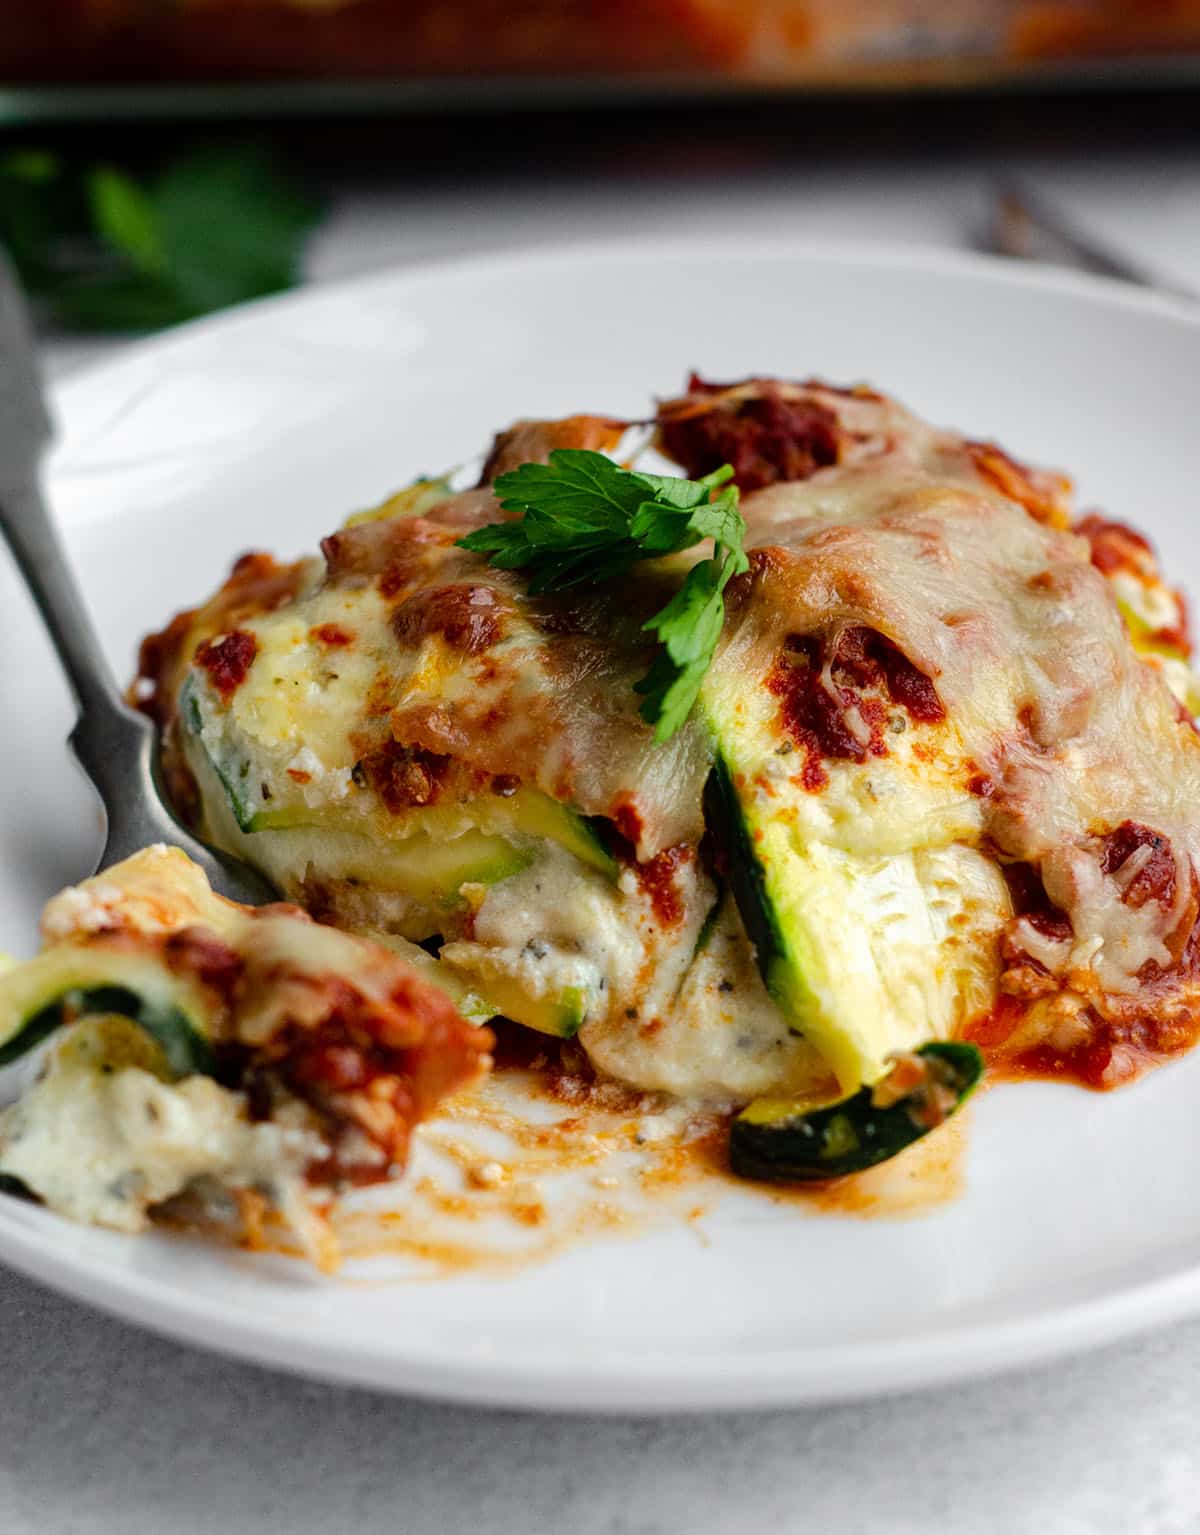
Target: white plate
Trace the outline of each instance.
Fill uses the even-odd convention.
[[[638,413],[695,365],[718,379],[754,371],[875,381],[926,414],[1078,474],[1083,498],[1151,530],[1173,574],[1200,592],[1200,552],[1195,539],[1200,322],[1180,308],[1109,285],[945,255],[694,241],[508,257],[391,275],[263,304],[147,343],[59,389],[51,493],[113,662],[126,675],[138,635],[213,586],[241,548],[306,549],[344,515],[418,474],[456,462],[511,417],[586,409]],[[154,1236],[140,1241],[71,1226],[33,1207],[0,1201],[0,1242],[6,1261],[56,1287],[175,1336],[287,1368],[407,1392],[488,1403],[615,1410],[690,1409],[809,1402],[930,1384],[1030,1362],[1200,1310],[1200,1055],[1110,1097],[1042,1083],[988,1093],[973,1111],[966,1196],[917,1220],[860,1222],[731,1196],[696,1231],[674,1222],[644,1237],[589,1246],[516,1276],[367,1287],[317,1279],[301,1267]],[[28,605],[7,568],[0,575],[0,710],[8,724],[0,778],[0,944],[27,951],[38,904],[88,865],[99,842],[96,811],[61,748],[70,720],[65,692]]]

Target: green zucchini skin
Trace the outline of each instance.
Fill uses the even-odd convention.
[[[714,880],[716,895],[702,923],[696,938],[692,954],[693,961],[707,949],[720,918],[725,897],[725,883],[718,875]]]
[[[215,1060],[210,1043],[178,1007],[148,1002],[128,988],[119,985],[71,989],[31,1014],[19,1031],[0,1048],[0,1067],[5,1067],[35,1048],[66,1022],[90,1015],[115,1014],[128,1018],[142,1028],[162,1048],[168,1069],[176,1079],[195,1074],[215,1075]]]
[[[826,1180],[854,1174],[883,1163],[926,1135],[931,1127],[920,1122],[920,1091],[884,1108],[873,1104],[874,1087],[866,1086],[844,1100],[805,1112],[764,1118],[753,1103],[732,1122],[730,1137],[730,1164],[735,1174],[751,1180],[798,1182]],[[977,1046],[962,1041],[930,1042],[914,1053],[930,1062],[936,1081],[956,1094],[949,1114],[955,1113],[983,1078],[984,1060]]]
[[[219,761],[202,746],[206,758],[226,795],[230,809],[240,831],[247,833],[255,830],[255,816],[248,804],[242,790],[248,776],[250,764],[248,759],[241,763],[240,774],[236,776],[230,772],[228,764]],[[202,742],[203,721],[193,679],[189,675],[179,695],[180,714],[187,730],[198,742]]]
[[[778,966],[786,961],[786,945],[776,917],[774,902],[769,899],[762,865],[756,853],[738,794],[726,762],[718,755],[705,786],[704,795],[705,823],[714,833],[725,854],[723,872],[738,908],[747,936],[754,948],[757,963],[765,985],[773,996],[772,982]]]

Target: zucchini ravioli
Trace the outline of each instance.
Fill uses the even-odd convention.
[[[744,1111],[759,1173],[780,1144],[779,1175],[808,1176],[795,1151],[808,1111],[841,1098],[890,1108],[908,1082],[927,1129],[978,1076],[967,1057],[922,1053],[937,1041],[974,1040],[996,1061],[1110,1087],[1194,1042],[1200,1018],[1197,954],[1200,767],[1185,609],[1137,533],[1095,516],[1073,526],[1069,481],[1022,465],[993,445],[930,427],[878,392],[758,379],[720,386],[697,379],[657,409],[654,450],[693,477],[730,465],[740,490],[750,568],[729,583],[721,641],[689,720],[662,745],[640,715],[636,685],[655,657],[646,623],[679,588],[699,551],[643,560],[618,580],[548,593],[458,543],[466,533],[506,519],[491,482],[564,446],[618,453],[624,423],[595,415],[519,424],[496,438],[475,488],[422,480],[324,540],[321,556],[282,566],[265,554],[244,555],[219,593],[145,641],[134,697],[162,726],[165,775],[180,810],[210,841],[251,862],[323,923],[420,942],[476,1009],[579,1044],[598,1075]]]
[[[0,973],[0,1064],[7,1065],[62,1029],[36,1083],[0,1116],[0,1181],[78,1220],[136,1232],[159,1210],[252,1229],[266,1205],[274,1206],[318,1265],[334,1267],[337,1245],[322,1211],[334,1189],[383,1180],[404,1167],[412,1128],[448,1094],[477,1080],[490,1066],[491,1033],[466,1021],[443,991],[393,949],[320,926],[295,907],[244,908],[213,894],[202,871],[176,848],[152,847],[53,899],[42,917],[43,952]]]

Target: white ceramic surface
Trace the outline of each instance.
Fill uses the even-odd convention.
[[[454,462],[512,416],[587,408],[635,413],[694,366],[717,378],[757,371],[875,381],[924,413],[1076,473],[1083,498],[1150,530],[1174,576],[1200,591],[1200,555],[1190,534],[1200,459],[1194,420],[1200,374],[1200,321],[1177,306],[1104,284],[930,253],[697,240],[518,256],[415,271],[263,304],[153,340],[57,391],[62,441],[53,458],[50,490],[114,663],[126,672],[138,634],[218,581],[233,553],[252,546],[299,552],[342,517],[416,475]],[[966,1196],[917,1220],[865,1222],[807,1215],[733,1194],[695,1232],[673,1223],[643,1238],[583,1248],[518,1276],[365,1287],[317,1279],[299,1267],[158,1237],[136,1241],[70,1226],[35,1208],[0,1202],[0,1256],[43,1281],[162,1331],[279,1366],[398,1390],[481,1402],[636,1411],[810,1402],[921,1385],[1015,1366],[1200,1310],[1200,1191],[1187,1173],[1200,1151],[1200,1055],[1109,1098],[1040,1083],[986,1095],[973,1112]],[[9,570],[0,571],[0,705],[10,730],[0,769],[0,946],[26,952],[38,903],[86,867],[100,839],[96,811],[60,746],[70,722],[67,698],[27,602]]]

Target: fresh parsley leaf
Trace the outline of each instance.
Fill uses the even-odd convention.
[[[90,172],[87,178],[87,189],[92,213],[98,232],[113,248],[125,252],[136,273],[160,275],[167,265],[154,205],[150,197],[131,177],[109,166],[101,166]]]
[[[9,152],[4,159],[3,166],[5,171],[17,178],[31,184],[42,184],[54,181],[60,173],[61,163],[57,155],[49,151],[36,149],[21,149]]]
[[[47,151],[14,150],[0,157],[0,243],[5,246],[26,288],[37,294],[55,281],[60,268],[70,262],[70,253],[62,248],[64,231],[88,226],[89,216],[83,191],[76,178],[68,178],[61,158]]]
[[[459,540],[460,546],[487,555],[496,567],[527,570],[529,591],[536,594],[583,584],[596,585],[623,575],[636,562],[680,552],[710,537],[715,542],[714,556],[693,566],[677,593],[643,628],[656,634],[661,647],[648,674],[635,687],[642,696],[641,712],[661,744],[680,728],[690,713],[718,643],[724,620],[724,590],[732,576],[749,567],[743,548],[745,529],[729,465],[697,481],[625,470],[604,455],[590,450],[560,449],[551,453],[548,465],[529,463],[497,479],[494,489],[502,509],[516,515],[513,520],[478,529]]]
[[[683,584],[663,609],[646,623],[645,628],[656,632],[670,659],[680,666],[711,655],[719,637],[723,621],[723,590],[728,578],[727,561],[721,566],[716,559],[701,562],[690,570]]]
[[[141,331],[159,329],[191,317],[190,312],[181,311],[177,295],[167,284],[129,273],[96,273],[73,281],[55,294],[50,302],[59,320],[73,328],[86,331]]]
[[[282,290],[297,283],[303,239],[319,212],[316,202],[283,175],[266,151],[256,146],[197,149],[169,165],[153,185],[152,193],[168,269],[182,301],[197,314]]]
[[[559,449],[552,453],[548,464],[527,463],[496,479],[494,490],[503,509],[532,516],[529,535],[532,541],[550,544],[565,544],[583,530],[625,535],[633,516],[646,496],[646,485],[601,453],[579,449]]]
[[[731,481],[734,472],[732,466],[726,464],[696,482],[675,476],[660,476],[639,472],[637,477],[653,489],[657,504],[687,510],[709,503],[711,491]]]
[[[635,687],[642,696],[641,715],[655,726],[655,740],[660,744],[669,739],[687,720],[707,673],[710,657],[679,668],[664,651],[660,651],[647,674]]]
[[[460,546],[491,555],[491,563],[501,568],[513,568],[526,562],[529,546],[527,531],[520,522],[493,524],[476,530],[459,541]]]
[[[85,329],[144,329],[169,324],[288,287],[297,280],[302,241],[318,215],[318,206],[283,175],[258,145],[188,150],[151,177],[134,176],[119,167],[76,165],[41,150],[16,150],[0,158],[0,234],[30,295],[59,320]]]
[[[718,555],[691,568],[682,586],[666,606],[643,626],[657,633],[663,648],[649,673],[635,688],[643,695],[642,716],[656,727],[656,741],[666,741],[683,723],[694,704],[720,638],[724,620],[724,590],[732,576],[749,568],[741,542],[744,531],[744,522],[734,544],[718,545]]]

